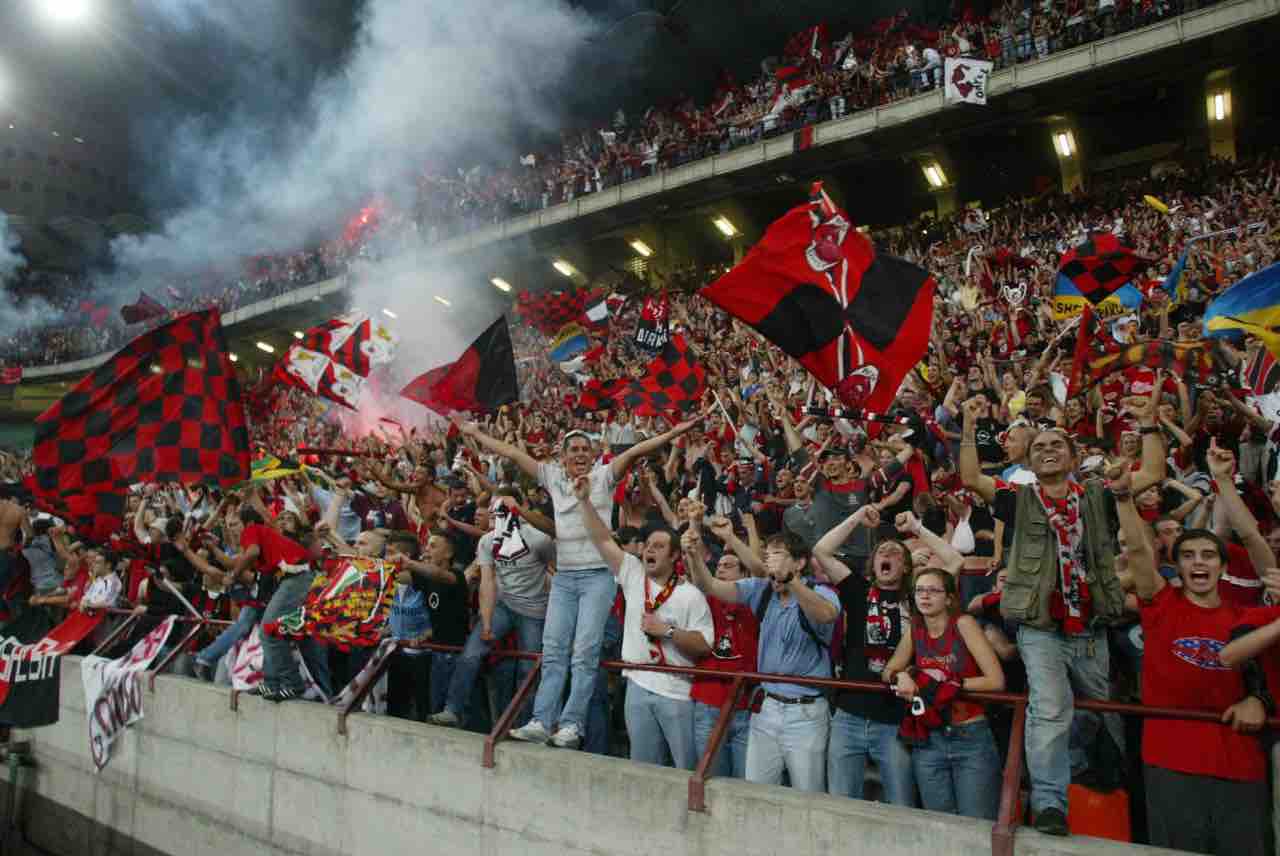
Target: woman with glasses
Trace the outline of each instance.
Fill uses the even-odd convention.
[[[904,720],[899,736],[912,747],[912,767],[925,809],[994,820],[997,814],[1000,785],[1000,760],[982,705],[956,697],[962,691],[1001,691],[1004,686],[1004,673],[993,649],[973,616],[961,615],[956,579],[944,570],[925,568],[913,575],[911,605],[911,632],[903,635],[883,673],[884,680],[895,685],[896,695],[910,703],[910,713]]]

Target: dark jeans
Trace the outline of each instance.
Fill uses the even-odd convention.
[[[1264,838],[1269,806],[1265,782],[1241,782],[1182,773],[1145,764],[1144,774],[1150,843],[1157,846],[1219,856],[1261,856],[1265,852]]]
[[[424,722],[429,711],[431,682],[430,677],[433,657],[431,653],[411,655],[403,651],[397,651],[392,655],[387,672],[388,684],[387,715]]]

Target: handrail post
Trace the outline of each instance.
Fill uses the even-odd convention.
[[[533,663],[532,667],[518,688],[510,703],[494,725],[492,730],[485,740],[481,765],[489,770],[495,766],[495,751],[497,743],[507,734],[520,710],[524,707],[540,675],[542,661],[540,655]]]
[[[114,629],[103,642],[98,645],[91,653],[92,656],[98,656],[103,651],[109,648],[124,632],[136,622],[138,616],[131,614]]]
[[[405,646],[402,641],[397,641],[395,648],[389,655],[376,665],[368,680],[358,689],[348,704],[339,710],[337,721],[337,734],[347,736],[347,717],[359,707],[388,668],[392,659],[399,650]],[[377,650],[376,648],[373,655],[376,656]]]
[[[1027,709],[1027,701],[1021,700],[1015,706],[1007,758],[1003,775],[998,818],[993,826],[991,836],[991,856],[1013,856],[1015,831],[1021,820],[1017,807],[1021,783]]]
[[[156,676],[187,646],[204,627],[206,621],[202,620],[193,620],[193,626],[190,632],[176,645],[170,651],[154,669],[150,671],[148,682],[148,691],[153,693]]]
[[[711,734],[706,748],[689,780],[688,787],[688,811],[706,812],[705,795],[705,784],[710,775],[710,768],[721,748],[746,686],[745,679],[739,676],[734,679],[730,692],[720,707],[718,718]]]

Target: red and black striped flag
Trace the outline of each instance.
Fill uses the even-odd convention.
[[[1245,388],[1253,395],[1258,396],[1265,395],[1275,390],[1280,383],[1280,362],[1264,347],[1258,347],[1248,359],[1244,369],[1243,379]]]
[[[1086,240],[1063,255],[1058,273],[1072,283],[1079,293],[1095,306],[1151,266],[1151,260],[1138,256],[1132,248],[1122,243],[1114,234],[1107,232],[1090,233]]]
[[[443,415],[455,412],[475,412],[496,411],[500,406],[519,400],[519,390],[512,343],[505,315],[500,317],[479,336],[455,362],[434,368],[415,379],[402,389],[401,396],[417,402]]]
[[[392,362],[398,338],[382,323],[371,319],[361,312],[332,319],[306,331],[302,340],[302,347],[329,357],[333,362],[346,367],[361,377],[367,377],[372,367]]]
[[[687,412],[697,407],[706,388],[705,370],[692,354],[682,336],[677,335],[671,338],[656,357],[648,365],[646,373],[641,379],[625,382],[614,391],[612,397],[639,415],[652,416]]]
[[[149,482],[207,482],[229,487],[250,477],[250,451],[240,386],[229,357],[217,309],[183,316],[133,340],[36,419],[33,455],[35,470],[30,484],[37,504],[75,524],[83,536],[102,541],[122,523],[129,486]]]
[[[144,292],[140,291],[138,299],[135,303],[121,307],[121,315],[126,324],[134,324],[151,318],[162,317],[168,315],[168,309]]]
[[[884,412],[889,408],[904,378],[926,353],[932,321],[935,282],[928,272],[904,260],[877,252],[870,240],[853,227],[844,213],[836,208],[817,181],[808,204],[798,206],[773,223],[740,264],[700,292],[703,297],[747,323],[802,364],[823,384],[837,391],[847,407]]]

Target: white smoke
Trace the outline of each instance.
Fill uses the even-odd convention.
[[[16,232],[10,230],[7,215],[0,210],[0,286],[8,281],[18,270],[26,265],[26,259],[19,251],[20,239]]]

